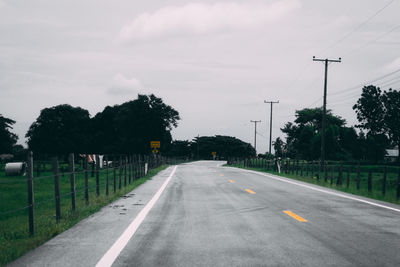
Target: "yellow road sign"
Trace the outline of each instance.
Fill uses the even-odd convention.
[[[150,144],[151,148],[160,148],[160,141],[151,141]]]
[[[156,154],[159,152],[156,148],[155,148],[151,151]]]

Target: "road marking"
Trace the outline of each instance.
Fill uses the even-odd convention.
[[[334,192],[318,188],[304,184],[293,181],[287,180],[285,180],[290,178],[288,178],[284,179],[274,175],[269,174],[265,174],[254,171],[241,169],[239,170],[243,171],[248,172],[256,174],[263,176],[280,181],[295,185],[310,189],[316,191],[336,196],[356,201],[360,202],[374,206],[390,210],[397,212],[400,212],[400,209],[398,209],[388,206],[361,199],[354,197]]]
[[[286,210],[287,211],[283,211],[283,212],[297,220],[301,222],[307,222],[307,220],[290,211]]]
[[[231,179],[229,181],[230,183],[234,183],[235,181]]]
[[[244,190],[251,194],[257,194],[255,192],[250,189],[246,189]]]
[[[112,265],[118,256],[124,248],[135,233],[147,215],[159,198],[165,189],[169,182],[173,176],[178,166],[175,166],[168,178],[165,181],[157,192],[144,208],[140,212],[123,233],[118,239],[104,255],[96,265],[96,267],[107,267]]]

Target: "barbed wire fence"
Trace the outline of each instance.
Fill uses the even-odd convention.
[[[0,239],[17,239],[27,235],[33,237],[38,230],[42,231],[38,225],[50,225],[59,224],[64,215],[71,215],[96,202],[101,201],[105,205],[119,194],[126,194],[129,189],[129,185],[146,176],[149,171],[164,165],[183,163],[185,159],[170,158],[158,155],[139,155],[115,154],[100,156],[81,155],[72,153],[65,157],[54,157],[49,161],[39,160],[35,162],[33,153],[29,152],[26,164],[27,168],[26,176],[6,176],[0,178],[0,220],[1,232]],[[5,167],[1,166],[0,175],[5,172]],[[27,222],[21,224],[21,220]]]

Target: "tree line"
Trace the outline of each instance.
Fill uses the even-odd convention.
[[[370,85],[363,87],[361,96],[352,107],[357,116],[358,124],[354,126],[346,126],[346,120],[338,116],[333,114],[331,110],[327,110],[327,125],[325,133],[326,147],[326,155],[327,159],[336,160],[356,160],[381,161],[385,158],[387,148],[399,147],[400,141],[400,91],[390,89],[384,92],[378,87]],[[322,112],[322,108],[306,108],[295,112],[296,119],[292,122],[287,122],[281,130],[286,136],[286,142],[278,138],[274,141],[275,156],[282,157],[298,158],[310,160],[315,160],[320,158]]]
[[[126,154],[131,153],[144,155],[152,153],[150,146],[150,141],[160,141],[161,146],[158,151],[164,155],[173,156],[209,159],[212,152],[216,152],[219,158],[255,156],[255,150],[251,145],[234,137],[226,136],[197,137],[191,141],[172,140],[171,130],[177,126],[180,119],[179,112],[172,107],[164,103],[161,99],[150,93],[150,95],[138,95],[138,98],[119,105],[108,106],[91,118],[88,111],[82,108],[64,104],[42,109],[39,116],[31,125],[26,134],[28,149],[34,151],[37,157],[67,154],[71,152],[79,153],[114,154]],[[19,152],[21,160],[25,157],[24,150],[21,145],[15,145],[19,137],[10,131],[15,121],[4,117],[0,115],[0,154]]]

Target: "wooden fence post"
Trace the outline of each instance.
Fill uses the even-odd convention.
[[[86,205],[90,204],[89,203],[89,188],[88,175],[89,177],[88,168],[88,164],[89,159],[87,154],[85,157],[84,166],[85,172],[84,170],[85,176],[85,197]]]
[[[109,194],[109,171],[108,173],[109,165],[108,158],[107,156],[103,157],[106,159],[104,160],[106,164],[105,168],[106,166],[106,196],[110,195]]]
[[[340,162],[339,172],[337,181],[337,185],[340,186],[342,185],[343,175],[343,162]]]
[[[314,159],[312,162],[312,171],[311,174],[313,180],[314,178]]]
[[[116,158],[114,154],[113,156],[113,161],[112,165],[113,169],[113,192],[116,193]]]
[[[125,156],[124,163],[124,187],[128,186],[127,185],[127,156]]]
[[[129,164],[128,163],[129,175],[129,184],[131,184],[132,176],[132,157],[130,156],[128,156],[128,160]]]
[[[74,153],[70,153],[69,156],[69,163],[70,181],[71,200],[71,207],[72,211],[75,211],[76,209],[76,198],[75,179],[75,166],[74,157]]]
[[[400,169],[399,167],[398,173],[397,188],[397,200],[399,200],[400,198]]]
[[[347,176],[346,187],[349,188],[350,182],[350,165],[347,169]]]
[[[371,194],[372,190],[372,170],[370,169],[368,173],[368,192],[370,192]]]
[[[357,169],[357,174],[356,187],[358,191],[360,188],[360,179],[361,181],[360,172],[360,162],[358,162]]]
[[[100,173],[100,159],[99,155],[96,154],[95,157],[96,161],[95,159],[96,169],[96,192],[97,198],[100,194],[100,183],[99,179]]]
[[[326,184],[328,181],[328,169],[329,167],[327,163],[325,163],[324,170],[324,180]]]
[[[59,166],[57,157],[56,157],[54,158],[53,159],[53,164],[54,182],[55,195],[56,213],[56,223],[59,223],[60,217],[61,219],[60,203],[60,199],[59,180]]]
[[[28,167],[28,181],[27,179],[28,186],[28,204],[29,210],[28,208],[29,218],[29,230],[30,236],[33,236],[35,232],[34,219],[34,199],[33,178],[33,152],[29,150],[28,155],[28,161],[27,159]]]
[[[332,163],[331,170],[331,175],[330,184],[333,185],[334,175],[334,173],[335,169],[333,164]]]
[[[383,178],[382,190],[382,194],[384,197],[386,193],[386,189],[387,175],[387,168],[385,165],[384,169]]]
[[[301,164],[301,169],[300,176],[302,177],[303,176],[304,162],[303,160]]]
[[[94,177],[95,169],[95,161],[93,157],[91,157],[91,177]]]
[[[120,155],[119,162],[119,180],[118,189],[121,189],[122,185],[122,177],[123,169],[122,162],[122,158]]]

